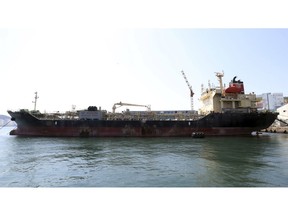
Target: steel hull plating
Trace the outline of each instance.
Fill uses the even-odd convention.
[[[178,137],[190,137],[193,132],[203,132],[207,136],[240,136],[251,135],[252,132],[268,128],[273,123],[277,116],[277,113],[212,113],[198,120],[185,121],[167,120],[146,120],[148,121],[140,120],[69,120],[59,119],[55,120],[39,119],[28,112],[21,111],[17,112],[8,111],[11,116],[17,123],[17,129],[11,131],[11,135],[28,136],[43,136],[66,137]]]

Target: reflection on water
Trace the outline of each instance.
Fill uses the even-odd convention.
[[[9,187],[19,186],[24,187],[118,187],[144,187],[148,186],[155,187],[236,187],[288,186],[288,175],[287,171],[288,161],[288,135],[280,134],[272,134],[264,135],[259,138],[251,137],[207,138],[203,139],[181,138],[58,138],[25,138],[9,136],[2,133],[0,137],[0,186]]]

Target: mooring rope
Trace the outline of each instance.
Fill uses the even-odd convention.
[[[286,121],[282,120],[281,120],[277,118],[276,120],[277,120],[287,125],[288,127],[288,123]]]
[[[11,122],[11,120],[5,124],[1,127],[0,126],[0,130],[6,126]]]

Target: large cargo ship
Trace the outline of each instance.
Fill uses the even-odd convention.
[[[277,117],[278,113],[266,111],[262,112],[257,111],[256,104],[256,95],[253,93],[245,94],[244,87],[244,83],[234,77],[227,88],[223,87],[222,82],[223,73],[215,73],[219,80],[220,87],[210,87],[206,89],[202,88],[202,93],[200,99],[201,107],[198,112],[192,110],[164,111],[152,111],[148,105],[148,111],[126,111],[119,113],[115,112],[116,106],[128,105],[122,102],[113,105],[112,113],[92,105],[86,110],[74,110],[64,113],[41,113],[38,111],[31,111],[24,109],[17,111],[7,111],[11,115],[11,119],[17,123],[17,128],[10,132],[11,135],[26,136],[43,136],[66,137],[189,137],[193,136],[197,137],[208,136],[245,136],[269,127],[274,122]]]

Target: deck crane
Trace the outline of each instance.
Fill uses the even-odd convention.
[[[181,72],[187,84],[190,91],[191,105],[191,110],[194,110],[194,106],[193,97],[194,93],[192,89],[192,87],[188,81],[186,76],[183,70]]]
[[[115,113],[115,110],[120,107],[123,106],[132,106],[145,107],[149,110],[147,111],[151,111],[151,106],[149,105],[143,105],[133,104],[118,102],[120,103],[115,103],[112,108],[112,112]]]

